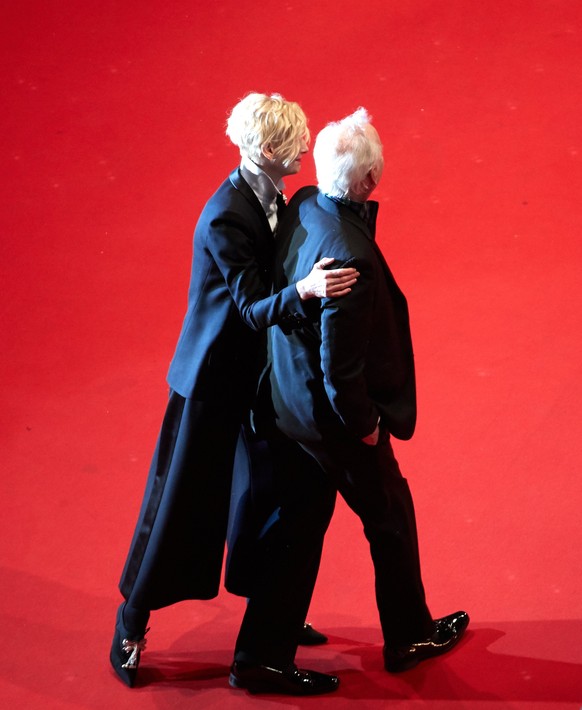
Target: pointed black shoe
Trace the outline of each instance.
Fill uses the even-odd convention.
[[[146,629],[140,634],[131,634],[125,628],[123,622],[123,612],[124,604],[120,604],[117,614],[115,630],[110,655],[110,661],[113,668],[119,678],[129,687],[133,687],[135,684],[141,652],[145,650],[146,644],[145,634],[150,630]]]
[[[229,681],[230,686],[234,688],[245,689],[252,693],[267,693],[303,696],[324,694],[335,691],[339,686],[339,679],[335,676],[298,668],[293,664],[282,670],[262,665],[258,665],[235,661],[232,666]]]
[[[469,616],[465,611],[460,611],[435,621],[435,632],[425,640],[402,647],[396,648],[384,647],[384,662],[386,670],[393,673],[408,670],[415,667],[420,662],[430,658],[444,654],[453,648],[461,638],[469,623]]]
[[[301,630],[298,641],[299,645],[308,646],[320,645],[327,643],[328,637],[323,634],[312,627],[312,625],[306,622]]]

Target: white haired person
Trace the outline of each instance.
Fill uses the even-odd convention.
[[[270,433],[276,470],[282,475],[278,514],[266,536],[297,541],[295,573],[314,583],[316,569],[304,570],[311,550],[319,548],[332,512],[329,502],[337,491],[360,519],[369,544],[375,575],[376,600],[384,641],[384,666],[390,672],[404,671],[429,658],[450,651],[461,638],[470,620],[463,610],[434,620],[427,606],[421,573],[414,506],[408,484],[400,471],[391,446],[391,437],[406,440],[413,436],[416,420],[415,371],[407,303],[375,241],[378,203],[369,199],[381,179],[384,165],[381,140],[362,107],[344,120],[329,125],[319,133],[313,150],[319,184],[299,190],[289,204],[279,232],[275,265],[275,288],[284,288],[324,254],[334,254],[337,264],[356,266],[360,276],[349,294],[340,299],[326,298],[312,302],[311,317],[294,330],[271,329],[268,334],[270,359],[271,415],[277,434]],[[262,606],[243,626],[249,646],[269,618],[269,600],[276,588],[265,585]],[[301,535],[307,526],[311,535]]]
[[[352,268],[330,271],[324,269],[333,259],[321,259],[296,282],[273,294],[272,271],[275,232],[283,205],[282,178],[299,172],[309,139],[306,117],[298,104],[284,100],[281,96],[251,93],[235,106],[228,120],[227,134],[240,151],[242,161],[209,199],[199,217],[194,234],[193,258],[186,314],[167,378],[171,393],[146,484],[144,497],[119,588],[125,600],[118,609],[110,660],[119,678],[130,687],[134,686],[150,612],[186,599],[210,599],[218,594],[229,512],[234,453],[242,422],[249,408],[265,358],[265,329],[278,323],[288,329],[299,326],[306,317],[305,304],[313,297],[337,297],[349,293],[358,273]],[[282,692],[300,691],[305,678],[291,673],[284,680]],[[333,688],[335,682],[326,676],[317,686]],[[247,589],[238,590],[233,578],[232,591],[247,596]]]

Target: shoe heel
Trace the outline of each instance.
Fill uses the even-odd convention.
[[[229,676],[229,683],[230,687],[244,690],[253,695],[267,692],[271,692],[271,688],[266,685],[263,685],[259,682],[256,683],[252,681],[243,682],[232,673]],[[279,692],[276,685],[272,685],[272,692]]]

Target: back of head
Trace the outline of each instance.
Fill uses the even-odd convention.
[[[287,101],[278,94],[250,93],[235,105],[228,119],[226,134],[234,144],[238,146],[241,154],[256,162],[260,160],[262,147],[270,144],[277,155],[282,161],[291,163],[297,156],[298,146],[304,137],[307,141],[309,137],[306,115],[297,103]]]
[[[343,198],[366,177],[368,173],[382,162],[382,145],[376,131],[372,128],[369,115],[365,108],[360,107],[354,113],[339,121],[328,124],[317,136],[313,152],[319,189],[326,194],[336,197]]]

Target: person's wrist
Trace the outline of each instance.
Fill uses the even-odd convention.
[[[304,280],[301,280],[294,284],[299,296],[302,301],[306,300],[312,296],[305,286]]]

